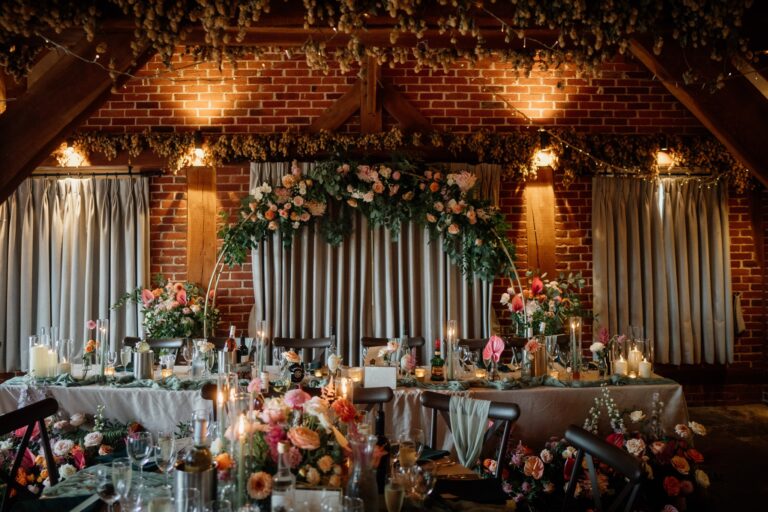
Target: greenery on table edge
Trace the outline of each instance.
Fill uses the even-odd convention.
[[[468,279],[475,275],[490,282],[498,275],[511,275],[514,246],[507,238],[508,225],[499,209],[476,197],[473,190],[476,178],[465,171],[452,173],[432,168],[420,168],[406,160],[390,164],[370,165],[330,160],[317,163],[305,176],[294,162],[291,172],[283,176],[280,185],[258,184],[242,201],[239,221],[222,229],[219,236],[223,239],[224,260],[229,264],[242,264],[251,251],[273,232],[279,233],[284,246],[289,248],[298,230],[319,220],[319,229],[327,241],[334,246],[339,245],[352,231],[350,216],[352,210],[359,210],[368,220],[371,226],[388,228],[396,240],[403,222],[410,220],[428,229],[432,240],[441,239],[444,250]]]

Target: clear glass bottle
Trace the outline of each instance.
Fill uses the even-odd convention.
[[[193,446],[187,450],[182,458],[180,468],[182,471],[196,473],[205,471],[211,468],[212,464],[212,454],[208,447],[207,432],[207,418],[205,415],[196,413],[193,419]]]
[[[290,444],[286,442],[277,443],[279,456],[278,461],[278,469],[273,479],[271,501],[271,512],[286,512],[293,511],[296,480],[291,470],[290,465],[289,454]]]

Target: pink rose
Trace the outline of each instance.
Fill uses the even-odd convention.
[[[255,378],[250,381],[247,387],[247,391],[250,393],[256,392],[260,390],[261,388],[261,382],[259,378]]]
[[[297,196],[293,198],[293,204],[298,207],[300,207],[304,205],[304,198],[301,196]]]
[[[401,176],[400,172],[398,171],[394,171],[392,175],[392,179],[395,180],[399,180]]]
[[[540,458],[535,456],[531,456],[525,460],[524,471],[524,475],[532,477],[536,480],[540,480],[543,475],[544,471],[544,463]]]
[[[534,277],[532,281],[531,290],[533,295],[538,295],[542,293],[544,288],[543,281],[537,276],[535,277]]]
[[[285,395],[284,400],[286,404],[295,409],[301,409],[304,403],[311,399],[311,396],[307,393],[300,389],[289,390]]]
[[[86,326],[88,330],[91,330],[96,329],[97,325],[96,321],[92,320],[88,320],[86,323]],[[142,295],[143,297],[143,292]]]
[[[287,436],[294,446],[300,449],[314,450],[320,447],[320,439],[318,433],[308,428],[301,426],[297,426],[291,428],[288,432]]]
[[[188,304],[187,303],[187,297],[186,290],[182,289],[176,293],[176,300],[179,304],[184,305]]]
[[[153,301],[155,297],[151,290],[143,289],[141,294],[141,298],[144,305],[146,307]],[[96,327],[95,322],[89,321],[88,326],[89,329],[92,329]],[[93,327],[89,326],[91,322],[93,322]]]

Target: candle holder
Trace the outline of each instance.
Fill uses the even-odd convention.
[[[109,334],[109,319],[98,319],[96,322],[96,330],[97,352],[99,360],[97,362],[99,365],[99,371],[101,376],[105,376],[106,372],[105,372],[107,364],[107,353],[109,350],[110,341]]]
[[[349,401],[349,402],[353,402],[354,385],[354,381],[349,377],[342,377],[335,379],[335,399],[345,399]]]
[[[71,366],[73,347],[73,339],[60,339],[57,348],[59,364],[58,362],[57,372],[59,375],[70,374],[72,370]]]
[[[572,376],[574,380],[578,380],[579,378],[581,366],[582,336],[582,318],[575,316],[570,318],[569,323],[570,328],[571,368]]]
[[[362,384],[363,376],[363,367],[350,367],[348,370],[347,375],[354,385],[358,386]]]

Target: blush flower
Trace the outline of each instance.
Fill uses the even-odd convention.
[[[299,389],[289,390],[285,395],[284,400],[287,405],[295,409],[301,409],[304,403],[310,400],[311,396],[303,390]]]
[[[540,480],[543,475],[544,471],[544,463],[540,458],[535,456],[531,456],[525,460],[524,469],[524,475],[532,477],[536,480]]]
[[[677,455],[672,457],[671,462],[672,467],[681,474],[688,475],[690,471],[690,466],[687,460],[683,457]]]
[[[272,494],[272,478],[268,473],[261,471],[251,474],[247,483],[247,490],[250,497],[255,500],[263,500]]]
[[[301,426],[297,426],[291,428],[288,432],[287,436],[296,448],[307,450],[314,450],[320,447],[320,439],[318,433],[308,428]]]

